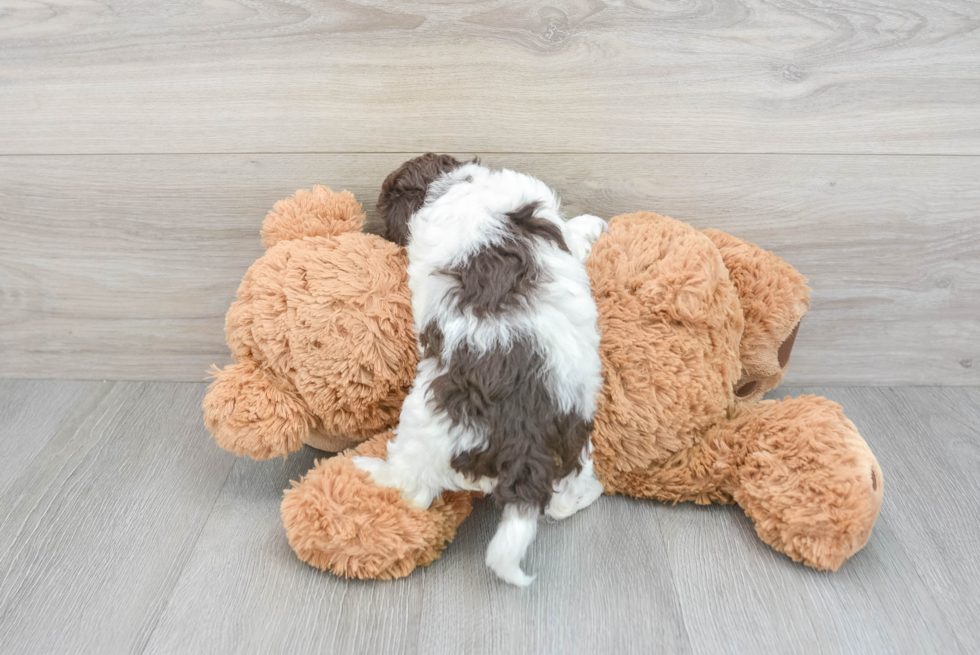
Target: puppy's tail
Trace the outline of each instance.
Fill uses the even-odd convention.
[[[486,564],[501,579],[516,586],[527,587],[535,578],[524,573],[520,564],[535,537],[540,511],[538,507],[521,504],[509,504],[504,507],[502,519],[495,534],[490,543],[487,551]]]

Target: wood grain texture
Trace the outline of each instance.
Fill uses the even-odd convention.
[[[281,155],[0,157],[0,376],[199,380],[211,364],[228,362],[222,319],[248,266],[263,253],[257,234],[263,217],[276,200],[317,182],[353,191],[376,221],[373,207],[382,178],[407,157],[401,154],[356,155]],[[568,213],[591,212],[605,217],[646,208],[704,227],[717,227],[773,250],[809,277],[813,290],[811,311],[802,326],[787,383],[980,385],[980,157],[715,155],[486,155],[487,163],[532,172],[560,190]]]
[[[49,407],[58,426],[0,499],[0,651],[14,653],[231,653],[238,652],[451,654],[716,652],[974,653],[980,644],[977,549],[980,544],[980,484],[974,475],[980,460],[980,388],[782,388],[772,396],[818,393],[841,402],[875,452],[885,474],[886,500],[869,544],[836,573],[820,573],[794,563],[758,540],[750,522],[737,507],[674,506],[610,496],[565,522],[543,523],[525,565],[539,577],[524,592],[495,581],[482,562],[499,514],[489,500],[480,501],[440,560],[400,581],[371,583],[343,580],[304,565],[288,548],[278,511],[283,488],[310,468],[318,454],[308,448],[281,462],[234,461],[208,439],[199,425],[200,384],[4,381],[0,383],[0,416],[26,422],[26,407]],[[0,448],[8,449],[18,433],[0,427]]]
[[[128,2],[121,0],[2,2],[0,31],[0,153],[297,152],[383,152],[429,150],[473,150],[489,152],[731,152],[980,154],[980,6],[967,0],[835,2],[831,3],[639,0],[627,3],[586,0],[393,3],[379,0]]]
[[[55,382],[36,380],[0,380],[0,447],[3,453],[0,459],[0,498],[9,491],[15,493],[12,486],[23,472],[65,421],[71,422],[73,412],[84,411],[88,399],[99,394],[99,384],[90,382],[68,381]]]
[[[666,546],[659,519],[669,508],[638,503],[631,499],[604,497],[582,513],[562,522],[543,522],[524,562],[524,569],[537,578],[527,592],[500,583],[484,564],[486,549],[501,517],[491,499],[480,500],[441,560],[427,571],[418,653],[498,653],[521,654],[554,653],[691,653],[691,627],[683,615],[673,571],[667,563]]]
[[[840,402],[875,451],[885,478],[886,492],[882,512],[901,552],[890,558],[890,570],[910,577],[912,570],[942,610],[942,622],[934,615],[923,615],[920,621],[931,620],[936,630],[945,623],[952,638],[939,641],[949,646],[942,652],[980,652],[980,629],[976,623],[980,612],[980,564],[976,555],[980,550],[980,434],[980,390],[939,388],[841,389],[805,387],[802,392],[819,394]],[[927,651],[910,647],[915,643],[908,627],[895,633],[902,648],[914,653]],[[905,602],[920,595],[897,589],[895,593]]]
[[[425,574],[383,584],[348,581],[318,571],[300,561],[288,546],[279,511],[283,489],[312,467],[317,452],[307,448],[284,461],[258,462],[239,460],[220,496],[144,653],[320,653],[341,654],[413,652],[419,629]]]
[[[0,653],[75,653],[140,652],[144,647],[235,459],[216,447],[202,426],[200,410],[204,384],[102,383],[70,413],[70,417],[15,476],[0,499]],[[59,385],[48,382],[46,393],[51,401],[58,400]]]

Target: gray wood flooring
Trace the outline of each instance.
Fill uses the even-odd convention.
[[[0,564],[0,653],[505,653],[971,653],[980,652],[980,480],[980,388],[782,388],[778,394],[819,393],[841,402],[873,448],[886,474],[886,500],[870,544],[835,574],[817,573],[773,552],[756,538],[750,523],[736,508],[663,505],[624,498],[601,498],[594,507],[562,524],[543,524],[526,564],[539,578],[526,592],[498,583],[483,566],[483,552],[498,518],[491,502],[480,502],[440,561],[397,582],[349,582],[317,571],[296,560],[286,541],[278,513],[282,489],[309,468],[318,453],[307,449],[283,461],[241,461],[218,449],[202,427],[199,406],[205,387],[198,383],[0,381]]]

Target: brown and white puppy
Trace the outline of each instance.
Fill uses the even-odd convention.
[[[405,401],[394,437],[389,443],[387,459],[355,458],[355,464],[370,473],[378,484],[397,488],[412,505],[425,509],[443,490],[473,490],[491,493],[503,508],[503,519],[487,551],[487,565],[503,580],[523,587],[532,581],[519,567],[542,512],[561,519],[592,503],[603,492],[589,458],[593,415],[602,382],[596,309],[583,263],[606,226],[602,219],[587,214],[565,221],[556,194],[538,179],[509,170],[492,170],[476,162],[462,163],[446,155],[429,154],[409,161],[385,179],[379,204],[388,238],[407,248],[409,282],[421,356],[414,386]]]

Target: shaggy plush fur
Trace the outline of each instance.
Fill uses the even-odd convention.
[[[754,521],[759,537],[776,549],[815,568],[834,569],[866,543],[882,502],[885,480],[872,452],[836,403],[810,396],[757,403],[757,397],[781,380],[780,351],[807,309],[805,279],[772,254],[718,231],[700,231],[667,218],[645,213],[615,218],[587,263],[602,332],[601,353],[605,380],[595,421],[594,464],[608,492],[667,501],[738,503]],[[296,278],[282,274],[283,264],[253,267],[229,315],[228,339],[238,362],[221,372],[205,400],[205,419],[222,446],[260,458],[291,451],[320,426],[333,426],[337,438],[361,440],[376,425],[380,433],[397,422],[398,407],[415,373],[417,358],[403,252],[377,237],[343,231],[350,220],[313,208],[327,224],[305,269],[313,279],[339,269],[317,295],[284,291]],[[363,578],[398,578],[435,559],[469,509],[469,493],[447,491],[425,512],[409,507],[396,491],[376,486],[352,464],[350,452],[322,461],[286,494],[282,512],[292,546],[304,561],[342,575]],[[321,308],[328,324],[339,326],[318,350],[294,352],[290,337],[306,304]],[[297,383],[296,365],[318,371],[317,358],[340,363],[324,369],[335,398],[316,413]],[[382,456],[383,436],[363,446],[366,456]],[[742,399],[734,392],[752,378],[760,384]],[[333,204],[338,193],[321,196]],[[308,213],[292,218],[304,225]],[[264,258],[278,259],[271,248]]]
[[[742,402],[756,402],[781,382],[787,366],[801,320],[810,305],[805,278],[791,266],[773,254],[718,230],[707,229],[703,231],[717,247],[728,270],[729,276],[737,291],[746,321],[739,348],[742,362],[742,371],[736,387],[736,395]]]
[[[224,449],[259,460],[285,455],[309,441],[329,450],[342,450],[394,425],[415,374],[416,357],[410,294],[407,286],[406,259],[402,249],[379,237],[359,233],[365,217],[352,195],[316,187],[312,193],[299,192],[295,198],[277,203],[263,225],[263,240],[270,248],[246,273],[226,317],[226,338],[237,363],[217,372],[204,402],[205,424]]]
[[[453,538],[457,527],[471,512],[471,494],[467,492],[445,492],[425,510],[411,507],[395,489],[372,484],[368,474],[352,464],[352,456],[382,458],[386,456],[386,444],[393,434],[387,431],[339,457],[319,460],[307,475],[284,492],[282,515],[289,542],[300,558],[312,565],[347,577],[385,579],[404,577],[416,567],[429,565]],[[371,549],[364,549],[365,543],[371,543]]]

